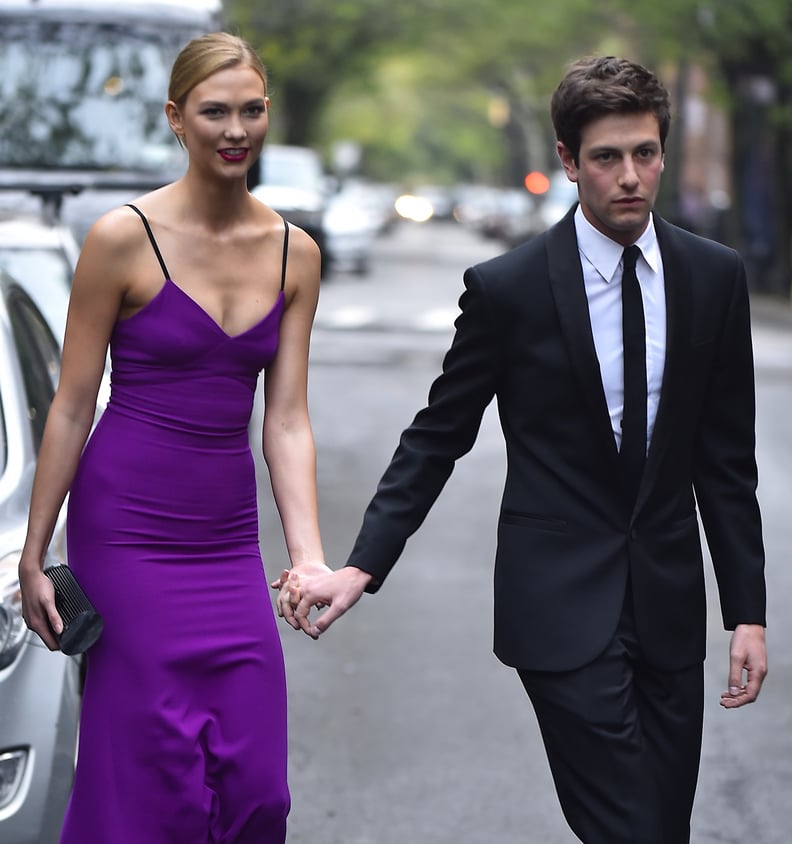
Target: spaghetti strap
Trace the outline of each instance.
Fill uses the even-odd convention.
[[[287,259],[289,235],[289,226],[288,221],[283,220],[285,226],[282,262],[282,273],[280,290],[283,291],[285,286]]]
[[[170,276],[148,221],[144,214],[134,205],[130,203],[125,204],[136,212],[141,219],[143,223],[149,239],[162,270],[165,277],[166,281],[170,280]]]

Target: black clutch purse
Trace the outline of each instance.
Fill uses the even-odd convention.
[[[61,651],[69,656],[83,653],[97,641],[103,630],[103,619],[92,605],[76,580],[70,568],[63,563],[44,569],[44,573],[52,582],[54,587],[56,608],[64,624],[63,630],[58,638]]]

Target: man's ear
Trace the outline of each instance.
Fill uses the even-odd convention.
[[[578,169],[572,153],[563,142],[557,140],[556,147],[556,151],[561,162],[563,168],[568,178],[572,182],[577,182],[577,177]]]

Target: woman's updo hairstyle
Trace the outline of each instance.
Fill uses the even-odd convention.
[[[179,53],[173,65],[168,92],[168,99],[175,103],[178,108],[182,108],[190,91],[199,84],[216,72],[241,65],[251,67],[261,78],[267,94],[267,71],[258,54],[246,40],[225,32],[216,32],[194,38]]]

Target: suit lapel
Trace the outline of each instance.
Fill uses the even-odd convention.
[[[547,233],[547,246],[549,277],[563,337],[582,392],[590,409],[595,430],[603,445],[603,453],[612,464],[612,471],[618,471],[618,454],[613,434],[592,332],[590,317],[575,232],[573,207],[563,219]]]

